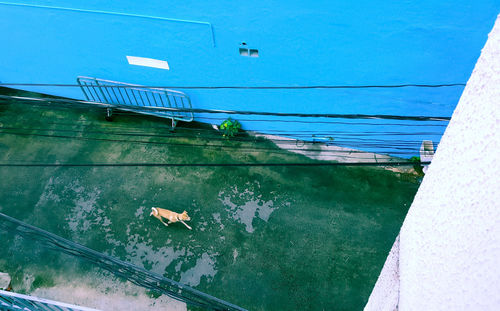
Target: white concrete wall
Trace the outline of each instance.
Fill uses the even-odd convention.
[[[500,310],[500,113],[500,21],[499,17],[482,52],[431,164],[400,231],[398,252],[395,244],[366,306],[365,310],[427,310]]]

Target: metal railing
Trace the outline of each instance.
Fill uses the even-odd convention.
[[[32,296],[24,295],[7,291],[0,290],[0,311],[12,311],[36,311],[41,310],[45,311],[49,310],[50,311],[54,310],[61,311],[98,311],[100,310],[54,301],[40,298]]]
[[[103,103],[115,106],[119,109],[123,110],[130,110],[126,108],[131,107],[130,111],[139,113],[153,115],[172,119],[172,127],[175,127],[177,121],[192,122],[194,117],[192,111],[185,111],[192,109],[191,101],[185,93],[178,91],[161,88],[145,88],[139,85],[130,84],[119,82],[82,76],[77,78],[77,82],[85,95],[87,101]],[[173,110],[169,111],[163,110],[140,109],[140,107],[155,108],[174,108],[180,110]],[[107,118],[111,117],[111,108],[107,109]]]

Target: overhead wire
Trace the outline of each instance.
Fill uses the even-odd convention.
[[[142,85],[133,85],[134,88],[158,88],[181,89],[232,89],[253,90],[257,89],[266,90],[278,90],[285,89],[283,90],[298,89],[355,89],[378,88],[404,88],[408,87],[427,88],[439,88],[448,87],[465,86],[465,83],[445,83],[443,84],[398,84],[376,85],[309,85],[281,86],[198,86],[166,85],[152,85],[148,86]],[[39,87],[82,87],[78,84],[50,83],[0,83],[0,86],[9,87],[18,87],[22,86]],[[127,88],[131,85],[115,85],[112,87],[123,88]],[[93,85],[93,87],[108,87],[105,85]]]
[[[315,139],[314,135],[318,136],[323,135],[335,136],[334,140],[328,143],[333,143],[337,146],[352,148],[353,142],[356,148],[375,148],[379,150],[390,149],[392,154],[409,155],[415,152],[418,142],[399,140],[364,139],[360,137],[385,136],[442,135],[440,132],[416,132],[411,133],[393,132],[365,132],[327,131],[320,132],[305,130],[296,131],[276,130],[266,130],[269,134],[296,138],[299,143],[302,136],[308,139]],[[266,147],[262,148],[253,146],[252,147],[232,146],[217,144],[193,144],[123,139],[114,139],[94,137],[83,137],[33,133],[8,132],[4,130],[18,130],[62,132],[79,132],[74,130],[10,128],[0,128],[2,134],[28,136],[28,135],[44,137],[61,138],[110,142],[143,143],[187,147],[220,148],[239,148],[242,152],[255,151],[266,151],[272,153],[287,153],[287,150],[282,150]],[[248,114],[296,117],[335,118],[380,120],[379,118],[392,120],[431,121],[441,122],[450,120],[446,117],[406,116],[382,115],[323,114],[283,113],[248,111],[235,111],[200,109],[191,109],[187,111],[201,111],[210,113]],[[80,131],[80,133],[101,134],[123,136],[160,137],[179,138],[183,137],[194,138],[209,138],[213,140],[221,140],[225,138],[209,135],[200,135],[199,132],[207,131],[215,132],[211,129],[206,129],[183,127],[176,127],[184,131],[196,131],[197,135],[161,135],[142,132],[124,132]],[[45,106],[54,102],[59,103],[82,105],[90,102],[67,99],[39,98],[31,98],[0,95],[0,99],[9,99],[32,100]],[[356,154],[356,150],[322,150],[322,156],[329,156],[329,152],[337,154],[341,153]],[[301,120],[260,119],[260,121],[270,122],[301,122]],[[241,138],[233,139],[242,142],[259,143],[257,138],[245,139]],[[321,122],[327,123],[351,125],[357,122],[342,122],[329,120]],[[373,124],[361,122],[362,125],[370,125],[391,126],[396,124],[391,123]],[[279,140],[271,138],[271,142],[291,142],[286,139]],[[301,148],[286,148],[291,151],[308,151]],[[103,104],[99,108],[109,107],[109,105]],[[259,121],[259,119],[245,119],[249,121]],[[127,112],[118,112],[124,114],[133,113]],[[310,123],[318,123],[318,121],[310,121]],[[156,127],[168,129],[170,127]],[[363,150],[358,153],[365,153]],[[399,125],[410,126],[406,124]],[[67,106],[62,105],[65,109]]]
[[[419,132],[414,134],[410,133],[395,132],[393,133],[372,132],[369,134],[364,134],[353,132],[354,133],[345,134],[348,132],[340,132],[336,131],[330,132],[317,132],[317,130],[313,131],[301,130],[300,133],[315,133],[317,136],[322,135],[329,135],[333,134],[344,135],[387,135],[391,134],[392,135],[441,135],[441,132],[429,133],[430,132],[422,133]],[[292,131],[280,130],[266,129],[265,132],[286,135],[286,133],[299,135],[298,130]],[[383,125],[392,126],[397,124],[386,123],[382,124],[377,123],[373,124],[363,122],[362,125],[379,126],[385,126]],[[271,122],[279,122],[284,120],[271,120],[267,119],[266,121]],[[357,124],[361,123],[357,123],[341,122],[344,124],[348,125]],[[259,128],[252,128],[249,130],[255,131],[259,131]],[[400,116],[400,118],[409,118],[406,116]],[[290,122],[294,122],[296,120],[285,120]],[[414,124],[420,126],[425,126],[422,124]],[[312,121],[311,123],[318,123],[323,121],[316,122]],[[326,123],[334,123],[330,121],[331,122],[323,122]],[[439,124],[438,124],[438,126],[444,126]],[[412,126],[410,125],[405,125],[406,126]],[[259,113],[258,111],[254,113]],[[266,113],[265,111],[261,113]],[[430,126],[434,126],[434,124]]]
[[[163,294],[167,296],[184,302],[190,305],[200,307],[206,310],[246,311],[246,310],[233,304],[197,290],[184,284],[158,274],[149,271],[144,268],[94,250],[41,229],[1,213],[0,214],[0,230],[3,239],[7,233],[12,233],[19,237],[32,241],[51,250],[60,252],[77,258],[91,264],[95,267],[102,268],[118,277],[159,294]],[[40,304],[31,305],[21,310],[42,310],[39,308]],[[50,309],[43,306],[43,310],[48,310]],[[75,309],[64,307],[65,310]],[[58,311],[64,309],[57,307]],[[54,310],[51,306],[50,310]]]
[[[235,149],[240,152],[251,152],[266,151],[267,153],[286,154],[290,151],[299,151],[306,152],[310,150],[299,148],[288,148],[285,150],[267,147],[244,146],[236,145],[206,144],[184,143],[153,141],[134,140],[126,139],[116,139],[92,137],[71,136],[48,134],[30,133],[12,132],[1,130],[0,134],[23,136],[30,136],[54,138],[72,139],[76,140],[121,143],[135,143],[142,144],[163,145],[181,147],[191,147],[223,149]],[[320,157],[325,157],[331,154],[363,154],[367,152],[350,149],[352,150],[322,150]],[[414,148],[404,148],[405,145],[401,146],[396,144],[392,144],[389,146],[385,146],[385,148],[400,150],[408,150],[408,152],[400,151],[392,152],[395,154],[409,154]],[[366,144],[365,147],[376,147],[383,149],[384,145],[370,144]],[[359,158],[357,157],[349,157],[344,155],[343,158]]]
[[[206,109],[194,108],[177,108],[163,107],[141,106],[135,107],[127,105],[114,105],[80,100],[51,98],[34,98],[5,95],[0,95],[0,98],[7,99],[12,99],[31,100],[39,102],[62,102],[78,104],[88,104],[97,105],[101,107],[105,107],[121,109],[125,109],[130,111],[137,110],[141,110],[142,113],[147,112],[180,112],[203,113],[219,114],[240,115],[260,115],[286,117],[317,118],[329,118],[352,119],[402,120],[415,121],[449,121],[452,117],[442,116],[409,116],[385,114],[350,114],[328,113],[306,113],[284,112],[257,111],[235,110]]]
[[[268,130],[270,133],[291,136],[305,136],[315,138],[325,135],[338,135],[335,137],[350,136],[403,136],[426,135],[440,135],[440,132],[412,132],[408,133],[398,132],[362,132],[340,131],[305,131]],[[127,136],[162,137],[186,137],[185,135],[178,132],[179,129],[188,131],[193,130],[193,132],[206,132],[202,135],[196,135],[196,137],[207,137],[218,139],[226,139],[220,135],[214,135],[218,132],[206,129],[202,129],[184,128],[180,127],[174,132],[167,134],[150,133],[143,131],[127,131],[125,132],[105,130],[98,130],[86,129],[85,132],[88,133],[103,134]],[[47,131],[76,132],[83,132],[83,130],[67,129],[42,128],[24,127],[12,127],[0,126],[0,130],[24,130]],[[234,140],[257,140],[254,138],[246,139],[235,137]],[[195,137],[194,135],[189,135],[189,137]]]
[[[130,131],[129,127],[117,126],[120,128],[126,128],[126,131],[104,131],[101,129],[95,130],[91,127],[87,127],[75,130],[72,123],[72,129],[48,128],[44,129],[38,128],[14,127],[4,127],[0,129],[4,130],[19,130],[30,131],[37,130],[41,131],[78,133],[97,134],[103,134],[117,136],[146,137],[159,138],[185,138],[208,139],[212,142],[223,142],[227,143],[229,140],[211,129],[204,129],[184,128],[183,130],[172,132],[168,131],[163,134],[151,133],[143,129],[136,131]],[[344,144],[349,148],[366,146],[369,147],[378,147],[382,149],[400,149],[401,145],[407,147],[402,149],[413,150],[420,145],[421,141],[413,141],[387,138],[383,139],[370,137],[370,138],[355,137],[347,135],[346,137],[338,136],[332,140],[327,141],[319,139],[308,143],[322,143],[340,145]],[[232,137],[231,142],[251,143],[258,145],[266,143],[268,141],[278,144],[282,143],[289,144],[294,142],[298,145],[307,142],[296,138],[303,134],[290,134],[284,133],[280,136],[273,136],[265,135],[265,140],[257,135],[259,134]],[[56,122],[54,124],[60,124]]]
[[[414,124],[392,123],[377,123],[353,122],[329,121],[319,121],[297,120],[270,119],[238,119],[239,121],[252,122],[274,122],[295,123],[299,123],[322,124],[332,124],[355,125],[367,125],[371,126],[375,125],[406,126],[423,126],[427,127],[432,126],[446,127],[446,124],[431,124],[433,125],[425,124]],[[206,117],[202,116],[203,117],[197,117],[197,119],[216,120],[220,121],[224,121],[226,118],[221,117],[217,118]],[[132,113],[126,113],[123,115],[132,115]]]
[[[335,134],[337,135],[337,139],[336,144],[342,143],[346,144],[351,143],[356,143],[360,147],[364,146],[367,147],[390,148],[398,148],[395,146],[401,146],[400,142],[404,143],[406,141],[401,141],[392,139],[389,141],[391,145],[387,147],[380,143],[380,141],[384,142],[384,140],[373,139],[368,143],[364,143],[362,138],[357,137],[357,141],[349,141],[344,138],[342,141],[337,140],[343,136],[347,136],[372,135],[374,134],[367,133],[369,134],[357,133],[327,132],[322,134],[328,135]],[[310,135],[306,135],[299,133],[286,133],[275,133],[285,136],[304,136],[308,137]],[[114,135],[123,135],[125,134],[131,136],[131,135],[138,136],[144,135],[144,133],[108,133]],[[183,130],[194,131],[209,131],[207,129],[182,128]],[[406,134],[404,133],[380,133],[380,132],[374,135],[382,135],[385,134],[391,135]],[[244,141],[248,139],[236,138],[234,139],[240,141]],[[428,134],[434,134],[438,135],[441,133],[425,133]],[[218,139],[213,136],[210,136],[210,139]],[[277,142],[281,140],[270,139],[275,142]],[[255,139],[249,139],[249,141],[255,142]],[[197,135],[197,139],[203,136],[201,135]],[[181,135],[176,134],[175,136],[178,137]],[[143,141],[139,141],[139,143],[144,143]],[[405,146],[409,146],[408,142]],[[54,131],[54,128],[49,130]],[[412,148],[404,148],[407,149],[414,149]],[[154,135],[157,136],[163,136],[161,135]],[[153,143],[159,143],[157,142],[150,142]],[[169,136],[173,136],[175,135],[167,135]],[[223,139],[220,136],[219,139]],[[280,141],[286,141],[285,139]],[[410,143],[414,145],[414,142]],[[216,147],[222,147],[217,145]]]

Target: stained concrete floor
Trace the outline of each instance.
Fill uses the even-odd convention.
[[[419,185],[417,178],[374,167],[286,167],[0,167],[0,212],[11,216],[97,250],[135,264],[250,310],[360,310],[366,302]],[[4,101],[0,106],[0,163],[121,163],[144,162],[167,163],[300,162],[316,161],[278,149],[264,138],[254,142],[221,139],[219,134],[206,128],[184,128],[171,134],[167,120],[135,115],[118,115],[113,122],[104,121],[102,110],[37,107]],[[69,302],[80,302],[91,294],[87,307],[101,307],[98,297],[115,297],[114,303],[105,303],[109,310],[116,303],[117,309],[125,309],[127,299],[144,298],[143,303],[153,306],[156,295],[122,282],[72,257],[48,250],[8,233],[0,232],[0,271],[11,273],[15,291],[42,293]],[[192,232],[179,223],[166,227],[148,214],[152,205],[181,212],[186,209],[191,217]]]

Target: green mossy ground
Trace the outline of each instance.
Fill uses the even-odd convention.
[[[418,181],[375,167],[17,167],[0,167],[0,211],[11,216],[97,250],[144,267],[178,281],[185,282],[204,292],[252,310],[360,310],[366,302],[418,187]],[[288,162],[312,162],[304,157],[275,149],[271,142],[260,139],[256,142],[222,139],[218,133],[193,125],[179,124],[190,128],[169,132],[169,121],[145,116],[118,115],[113,122],[105,122],[103,111],[85,109],[52,109],[12,103],[0,105],[0,163],[112,163],[135,162],[179,163]],[[23,274],[33,274],[32,287],[52,286],[64,276],[74,281],[88,272],[89,266],[15,237],[1,231],[0,250],[0,269],[14,274],[14,286],[23,279]],[[152,205],[181,212],[186,209],[191,217],[192,232],[179,223],[166,227],[148,214]]]

